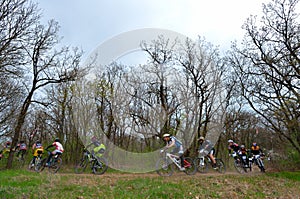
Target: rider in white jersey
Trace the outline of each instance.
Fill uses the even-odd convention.
[[[184,153],[183,148],[181,141],[180,141],[174,136],[169,135],[171,134],[165,134],[164,133],[163,138],[166,143],[165,149],[171,148],[172,147],[176,147],[170,152],[173,154],[178,153],[179,156],[181,161],[181,170],[182,170],[186,169],[184,168],[184,164],[183,153]]]
[[[216,168],[216,161],[214,155],[215,151],[214,146],[210,140],[206,139],[202,136],[198,139],[198,140],[200,144],[199,149],[199,151],[201,151],[209,157],[213,164],[212,163],[213,168]]]
[[[47,160],[46,166],[47,165],[48,167],[49,163],[49,162],[52,156],[58,154],[62,154],[64,151],[64,149],[61,143],[60,142],[59,138],[56,138],[54,142],[46,148],[46,150],[51,147],[55,147],[55,150],[51,152]]]

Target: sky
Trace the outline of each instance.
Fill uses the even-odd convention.
[[[244,34],[241,26],[250,15],[260,15],[262,12],[262,3],[270,2],[266,0],[173,0],[152,0],[150,1],[142,0],[46,0],[34,0],[38,3],[43,15],[43,19],[45,22],[51,19],[55,19],[61,27],[59,35],[63,36],[62,44],[79,47],[86,53],[92,52],[95,48],[106,40],[124,32],[144,28],[159,28],[171,30],[185,35],[190,38],[195,39],[199,36],[203,37],[208,41],[222,49],[228,49],[232,40],[241,40]]]

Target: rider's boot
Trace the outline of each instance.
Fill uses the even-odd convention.
[[[217,169],[217,164],[215,163],[212,164],[213,169]]]

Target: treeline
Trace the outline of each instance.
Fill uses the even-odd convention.
[[[61,47],[60,43],[58,22],[51,20],[46,25],[41,23],[41,14],[37,5],[28,0],[3,0],[0,5],[0,71],[1,75],[0,98],[0,141],[11,140],[13,148],[19,141],[24,139],[30,147],[37,138],[46,145],[52,142],[55,137],[59,137],[65,147],[64,162],[73,164],[85,145],[89,143],[91,136],[98,136],[112,151],[119,148],[129,152],[140,153],[155,151],[163,145],[161,137],[164,133],[170,133],[182,139],[188,155],[195,155],[198,147],[197,139],[202,135],[216,143],[217,154],[225,159],[228,138],[249,146],[252,142],[256,142],[267,151],[273,151],[284,157],[300,157],[300,94],[299,24],[295,8],[298,2],[294,0],[284,1],[275,0],[262,6],[263,17],[259,23],[256,16],[250,16],[242,27],[246,31],[242,44],[233,43],[231,49],[222,56],[217,47],[200,37],[196,41],[188,40],[171,40],[162,35],[150,43],[141,42],[141,49],[147,56],[147,63],[139,66],[128,66],[116,62],[103,66],[93,60],[89,64],[83,65],[81,60],[83,52],[77,48]],[[11,168],[13,153],[10,153],[7,167]]]

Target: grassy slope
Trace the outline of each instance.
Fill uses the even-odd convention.
[[[294,198],[300,198],[300,172],[295,172],[291,173],[287,172],[265,174],[239,175],[235,174],[215,175],[217,173],[201,174],[197,174],[194,176],[188,176],[183,173],[177,173],[170,177],[159,177],[156,173],[150,174],[125,174],[112,172],[108,172],[100,176],[89,174],[78,175],[70,173],[49,174],[47,171],[40,173],[29,172],[24,170],[2,170],[0,173],[0,198],[62,198],[66,199],[71,198],[76,198],[80,199],[87,198]]]

